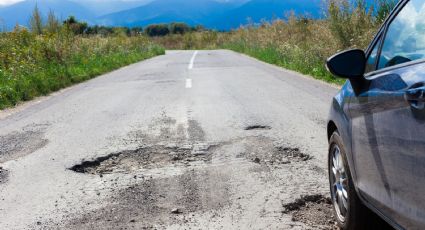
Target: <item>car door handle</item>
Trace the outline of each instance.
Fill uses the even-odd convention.
[[[407,90],[404,95],[404,96],[407,102],[408,101],[411,106],[417,109],[424,109],[425,107],[425,85],[423,84],[419,84],[416,86],[414,86]]]
[[[420,86],[422,87],[412,88],[408,89],[405,93],[405,99],[410,102],[425,102],[425,86]]]

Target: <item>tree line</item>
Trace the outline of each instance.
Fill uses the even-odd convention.
[[[71,31],[76,35],[103,35],[101,36],[119,35],[136,36],[145,34],[152,37],[163,36],[174,34],[184,34],[188,32],[194,32],[207,30],[202,26],[191,26],[185,23],[176,22],[165,24],[165,23],[149,25],[145,27],[119,27],[95,25],[91,26],[87,22],[79,21],[75,16],[70,16],[62,22],[58,19],[53,11],[49,12],[45,21],[37,5],[36,4],[29,21],[29,27],[30,31],[36,34],[51,33],[56,33],[64,28]]]

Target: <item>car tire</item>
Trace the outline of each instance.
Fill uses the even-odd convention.
[[[346,155],[345,147],[341,138],[338,132],[334,132],[329,141],[328,167],[331,196],[335,216],[339,229],[347,230],[365,229],[367,221],[366,218],[366,214],[369,210],[363,205],[356,192],[350,171]],[[335,151],[339,151],[338,155]],[[338,168],[337,172],[334,171]]]

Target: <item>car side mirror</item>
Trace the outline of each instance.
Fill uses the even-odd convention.
[[[352,79],[358,78],[363,76],[365,72],[366,64],[366,56],[363,50],[357,49],[352,49],[354,50],[349,50],[338,53],[334,55],[327,60],[326,66],[329,72],[333,74],[338,77]]]

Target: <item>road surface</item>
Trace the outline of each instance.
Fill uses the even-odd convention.
[[[160,229],[326,229],[334,226],[327,197],[328,193],[326,166],[327,141],[326,136],[326,119],[332,96],[338,91],[336,87],[269,65],[230,51],[218,50],[214,51],[170,51],[165,55],[134,64],[21,106],[0,112],[0,229],[123,229],[155,228]]]

